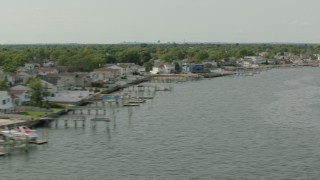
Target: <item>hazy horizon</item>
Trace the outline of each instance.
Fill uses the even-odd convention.
[[[71,0],[67,1],[59,0],[52,1],[48,0],[30,0],[26,1],[12,0],[0,0],[1,4],[0,11],[1,19],[0,38],[0,44],[117,44],[125,42],[130,43],[155,43],[159,40],[163,43],[248,43],[281,43],[316,44],[320,43],[320,37],[317,32],[320,28],[320,24],[316,23],[320,13],[318,9],[320,1],[314,0],[283,0],[279,1],[273,0],[201,0],[197,1],[189,0],[92,0]]]

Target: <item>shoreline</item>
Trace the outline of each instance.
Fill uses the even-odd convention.
[[[164,79],[173,79],[177,78],[196,79],[200,80],[204,78],[208,79],[222,77],[237,74],[237,71],[242,70],[246,71],[265,70],[276,68],[293,68],[312,67],[316,67],[311,65],[296,65],[287,64],[283,65],[267,65],[253,68],[241,67],[225,67],[219,72],[204,73],[194,74],[162,74],[151,76],[146,76],[140,79],[122,85],[118,85],[108,90],[100,92],[94,94],[90,99],[94,99],[103,94],[108,94],[116,92],[125,88],[149,81],[153,78]],[[48,123],[48,119],[59,116],[68,112],[64,109],[55,113],[49,114],[43,117],[36,119],[32,119],[31,117],[18,115],[14,114],[0,114],[0,129],[7,129],[13,128],[19,126],[38,127]],[[82,99],[80,105],[81,106],[86,104],[87,99]]]

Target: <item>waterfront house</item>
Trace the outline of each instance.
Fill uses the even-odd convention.
[[[69,88],[72,89],[81,89],[85,86],[86,82],[86,78],[88,74],[89,73],[82,73],[78,72],[80,73],[63,73],[59,74],[60,80],[59,78],[58,85],[59,86],[60,86],[68,84]]]
[[[118,66],[122,68],[122,71],[121,75],[130,75],[135,72],[138,72],[139,66],[135,65],[137,64],[131,63],[117,63],[117,67]]]
[[[251,63],[245,60],[241,59],[242,60],[237,60],[236,63],[238,66],[245,67],[250,67],[251,65]]]
[[[175,70],[175,64],[171,63],[165,63],[164,66],[164,73],[169,74],[174,72]]]
[[[217,64],[215,61],[207,59],[206,59],[202,61],[202,63],[204,66],[205,70],[210,71],[217,68],[218,65]]]
[[[30,95],[29,90],[20,90],[10,89],[9,92],[10,96],[11,94],[12,102],[16,105],[22,105],[23,102],[28,102],[32,99],[30,99]]]
[[[8,113],[14,110],[14,106],[12,102],[12,99],[8,91],[0,91],[0,112],[7,113]]]
[[[152,74],[160,74],[165,72],[164,64],[160,63],[161,64],[156,64],[153,66],[151,71],[149,72]]]
[[[149,73],[154,74],[168,74],[173,73],[175,69],[175,65],[172,63],[158,63],[160,64],[155,64],[153,67],[151,72]]]
[[[266,58],[265,58],[258,56],[246,56],[242,59],[245,61],[249,62],[251,64],[261,64],[266,63]]]
[[[188,65],[189,71],[189,72],[194,73],[204,73],[205,71],[204,65],[202,64],[194,64],[192,63]]]
[[[105,67],[97,69],[90,73],[90,77],[93,82],[97,82],[100,81],[104,82],[113,81],[121,76],[121,71],[120,69],[116,69]]]

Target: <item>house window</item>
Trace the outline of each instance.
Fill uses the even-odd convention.
[[[6,104],[6,100],[2,100],[2,104],[5,105]]]

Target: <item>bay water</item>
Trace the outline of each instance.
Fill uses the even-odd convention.
[[[90,179],[95,180],[102,179],[133,180],[156,179],[267,179],[320,179],[320,68],[302,68],[273,69],[249,76],[230,76],[198,81],[193,81],[173,84],[173,91],[157,92],[154,99],[150,100],[138,107],[119,107],[114,110],[116,118],[107,125],[100,122],[96,128],[87,127],[83,128],[43,128],[38,130],[48,138],[49,144],[40,146],[33,146],[28,153],[16,151],[10,156],[0,157],[0,179],[7,180],[15,179],[27,180],[60,179],[67,180]],[[107,117],[111,114],[108,108]]]

